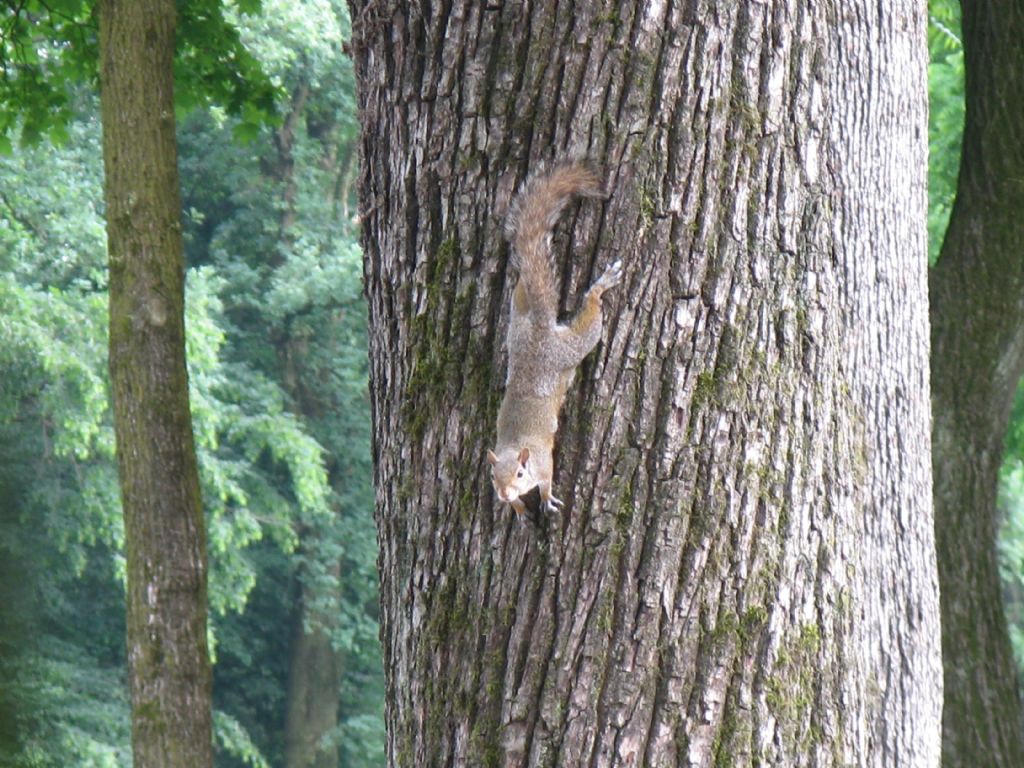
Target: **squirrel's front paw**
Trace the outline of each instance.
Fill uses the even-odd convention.
[[[595,285],[603,291],[608,289],[618,284],[621,280],[623,272],[621,260],[617,260],[605,270]]]

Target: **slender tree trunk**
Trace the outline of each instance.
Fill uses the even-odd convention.
[[[100,29],[104,167],[110,277],[110,368],[127,553],[127,641],[132,709],[134,765],[139,768],[212,766],[211,705],[211,670],[207,645],[207,579],[205,531],[189,407],[184,334],[184,269],[173,95],[173,66],[176,7],[172,0],[101,0]]]
[[[296,214],[296,198],[298,191],[298,183],[295,172],[295,157],[294,152],[297,132],[300,128],[310,91],[309,83],[302,81],[293,93],[290,106],[282,124],[274,136],[277,153],[277,161],[273,173],[283,186],[281,203],[282,207],[279,235],[280,247],[291,248],[294,236],[293,232]]]
[[[338,617],[328,617],[316,609],[317,602],[340,605],[340,561],[327,563],[317,562],[312,566],[325,568],[328,578],[316,578],[307,571],[299,576],[297,588],[298,599],[293,612],[285,716],[285,768],[337,768],[339,748],[333,739],[339,716],[339,692],[344,655],[333,646],[330,628],[337,626]],[[295,151],[299,131],[303,129],[305,110],[310,94],[310,85],[304,80],[294,91],[284,123],[275,135],[277,155],[271,174],[281,187],[281,215],[275,267],[284,264],[295,241],[296,204],[298,192]],[[314,425],[322,419],[325,407],[317,387],[319,379],[310,368],[308,335],[293,333],[290,324],[286,324],[277,341],[283,385],[297,414],[309,424]],[[317,538],[325,535],[323,525],[306,525],[300,522],[296,528],[302,560],[311,561],[324,558],[317,552],[325,548],[330,551],[335,549]],[[333,486],[337,479],[330,477]]]
[[[334,624],[316,613],[315,606],[319,594],[304,583],[300,583],[299,599],[293,614],[292,638],[287,693],[287,705],[285,731],[285,768],[338,768],[338,746],[329,738],[338,724],[339,695],[342,661],[342,655],[333,648],[330,635],[324,628]],[[336,579],[340,577],[340,566],[331,575]]]
[[[920,2],[606,3],[456,2],[352,4],[362,137],[361,197],[370,333],[389,757],[392,765],[552,766],[801,765],[928,766],[938,763],[941,690],[937,585],[931,509],[925,232],[925,8]],[[584,364],[562,416],[554,482],[567,507],[534,528],[494,502],[485,462],[505,375],[504,335],[512,279],[501,225],[512,194],[547,159],[585,154],[609,167],[611,198],[574,207],[555,242],[562,309],[575,310],[590,279],[617,257],[627,265],[624,283],[608,296],[604,342]]]
[[[966,77],[966,119],[957,197],[939,260],[931,275],[933,429],[936,527],[941,583],[945,680],[943,764],[949,768],[979,766],[1024,766],[1024,723],[1016,669],[1003,610],[995,544],[999,526],[996,502],[997,478],[1013,396],[1024,368],[1024,201],[1024,46],[1024,10],[1017,4],[963,0],[962,11]]]

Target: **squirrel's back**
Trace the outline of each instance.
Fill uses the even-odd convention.
[[[512,207],[506,225],[514,244],[513,264],[518,268],[520,285],[524,288],[530,312],[540,321],[554,322],[557,292],[549,255],[550,235],[567,203],[576,196],[601,197],[605,195],[601,177],[591,166],[583,162],[573,162],[558,166],[547,174],[533,179]]]

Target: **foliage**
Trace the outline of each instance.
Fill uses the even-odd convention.
[[[1024,388],[1018,386],[1007,435],[1003,464],[1000,470],[998,505],[1004,516],[998,539],[999,565],[1003,586],[1005,607],[1011,642],[1018,667],[1024,676]]]
[[[97,26],[94,4],[83,0],[60,0],[51,4],[32,0],[21,2],[3,0],[4,13],[0,35],[0,151],[11,152],[10,136],[19,125],[23,143],[35,143],[44,135],[59,143],[66,139],[66,127],[74,115],[71,96],[75,83],[96,80],[98,59]]]
[[[215,725],[219,765],[280,764],[293,603],[301,581],[318,596],[314,612],[345,657],[338,742],[344,766],[383,765],[383,683],[377,634],[376,545],[371,509],[365,313],[358,248],[336,192],[349,172],[355,123],[351,67],[339,49],[349,24],[341,2],[266,2],[265,14],[255,18],[241,2],[196,28],[181,24],[194,53],[181,53],[185,91],[205,91],[179,128],[188,262],[186,325],[193,416],[209,531],[211,631],[215,656]],[[55,46],[31,68],[12,47],[1,49],[11,77],[0,85],[0,120],[7,135],[60,138],[60,146],[25,142],[0,159],[0,378],[0,491],[10,503],[0,510],[0,562],[24,577],[0,596],[0,671],[6,683],[0,713],[17,712],[14,732],[0,731],[0,763],[28,766],[127,765],[130,758],[123,650],[123,542],[106,369],[106,289],[101,156],[95,96],[71,82],[92,72],[64,50],[73,31],[94,48],[91,3],[24,3],[36,44]],[[188,56],[226,50],[215,32],[231,27],[276,94],[308,89],[294,146],[294,215],[287,233],[280,226],[285,205],[276,127],[227,97],[243,83],[224,79],[217,88],[202,72],[226,65],[222,59],[188,63]],[[194,0],[178,8],[197,17],[220,4]],[[71,20],[85,18],[84,30],[71,30]]]
[[[1011,642],[1018,667],[1024,672],[1024,464],[1017,455],[1004,463],[1000,474],[999,505],[1006,515],[999,539],[999,564],[1004,590],[1005,606]]]
[[[302,110],[289,157],[282,157],[283,137],[265,131],[245,148],[232,142],[232,119],[213,112],[191,114],[181,128],[183,195],[186,210],[185,233],[191,263],[212,266],[225,282],[223,307],[234,357],[247,362],[254,372],[279,382],[290,407],[325,451],[329,482],[328,515],[303,510],[295,519],[298,549],[284,564],[263,549],[266,566],[278,573],[268,584],[301,581],[315,597],[302,621],[322,624],[345,659],[337,741],[344,766],[383,765],[383,684],[378,645],[375,532],[369,512],[372,508],[365,313],[361,289],[361,259],[350,224],[342,214],[349,202],[338,198],[355,134],[352,64],[339,53],[339,42],[349,27],[343,4],[311,0],[305,3],[268,2],[259,24],[242,31],[272,78],[294,97],[280,111]],[[249,647],[232,646],[214,672],[218,683],[258,673],[265,684],[257,696],[231,684],[225,703],[251,731],[275,737],[258,740],[263,753],[274,763],[283,737],[269,730],[287,670],[280,665],[287,638],[258,638],[258,632],[245,632]],[[258,583],[252,595],[262,613],[281,609],[280,589],[266,594]],[[291,204],[285,198],[290,174],[301,180]]]
[[[33,144],[45,136],[59,144],[67,139],[67,127],[77,113],[73,98],[79,84],[97,85],[99,73],[97,2],[93,0],[3,0],[0,21],[0,153],[11,152],[11,136],[19,132],[22,144]],[[240,16],[259,13],[261,0],[238,0],[227,12],[221,0],[178,0],[178,27],[175,71],[177,104],[184,111],[215,103],[239,117],[238,134],[244,137],[255,135],[260,126],[274,119],[278,92],[248,48],[242,43],[237,24]]]
[[[929,75],[929,168],[928,183],[929,193],[928,224],[929,260],[933,265],[937,260],[955,198],[959,168],[964,118],[964,57],[960,34],[960,4],[954,0],[929,0],[930,21],[928,31],[928,40],[930,56]]]

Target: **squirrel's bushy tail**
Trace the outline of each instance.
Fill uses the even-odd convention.
[[[573,162],[558,166],[548,173],[531,180],[513,205],[508,218],[506,228],[514,244],[513,262],[518,270],[520,280],[525,290],[530,311],[538,320],[554,322],[556,310],[556,286],[549,255],[550,235],[564,207],[574,196],[601,197],[605,195],[601,177],[593,167],[583,162]]]

